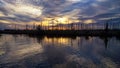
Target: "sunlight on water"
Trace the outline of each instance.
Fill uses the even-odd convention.
[[[0,36],[0,68],[39,68],[119,68],[120,66],[120,54],[119,56],[120,50],[120,38],[118,37],[92,37],[88,36],[84,37],[46,37],[48,36],[43,37],[22,35],[4,35]]]

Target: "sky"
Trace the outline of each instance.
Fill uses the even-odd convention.
[[[120,0],[0,0],[0,25],[15,24],[30,24],[35,23],[40,24],[41,22],[41,21],[46,24],[44,25],[51,23],[54,19],[54,23],[65,24],[69,20],[70,23],[76,22],[87,23],[87,24],[91,23],[95,23],[99,21],[112,19],[116,19],[120,18]],[[0,27],[2,27],[1,25]]]

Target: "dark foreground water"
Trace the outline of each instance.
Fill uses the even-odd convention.
[[[120,68],[120,38],[118,37],[89,37],[91,36],[85,37],[46,37],[37,37],[21,35],[4,35],[0,36],[0,68]]]

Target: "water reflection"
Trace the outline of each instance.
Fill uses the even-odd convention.
[[[105,37],[107,36],[103,37],[100,37],[100,39],[102,39],[104,43],[105,47],[105,49],[107,49],[109,40],[112,38],[110,37]]]
[[[49,37],[45,36],[43,37],[39,36],[35,36],[29,35],[28,36],[24,35],[2,35],[0,38],[0,68],[39,68],[115,68],[120,67],[120,54],[119,56],[120,48],[120,42],[119,37],[93,37],[89,36],[83,37]]]

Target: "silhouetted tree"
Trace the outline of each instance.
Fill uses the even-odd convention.
[[[105,29],[107,32],[108,28],[108,21],[105,25]]]
[[[28,25],[26,23],[26,30],[28,30]]]
[[[2,36],[0,33],[0,38]]]
[[[33,25],[33,29],[36,29],[36,26],[34,22]]]
[[[37,30],[41,30],[41,26],[39,24],[37,27]]]

